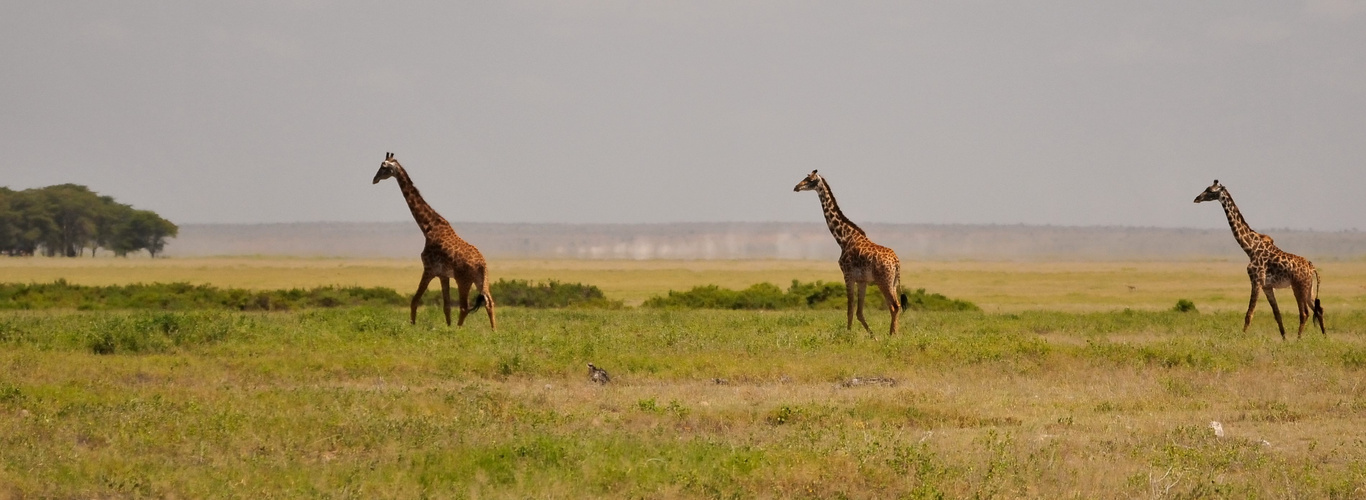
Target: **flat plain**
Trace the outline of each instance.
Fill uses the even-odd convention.
[[[875,335],[846,330],[841,311],[598,310],[500,308],[497,332],[477,315],[464,328],[445,327],[436,308],[424,307],[413,326],[400,308],[318,309],[275,313],[51,310],[0,312],[0,497],[468,497],[829,498],[1366,497],[1366,339],[1366,261],[1320,262],[1329,332],[1295,338],[1293,296],[1280,294],[1291,337],[1281,341],[1264,299],[1247,334],[1240,330],[1249,285],[1240,262],[906,262],[904,284],[980,304],[982,312],[908,312],[899,336],[885,336],[886,313],[869,311]],[[210,259],[0,259],[0,281],[93,284],[178,281],[260,289],[337,285],[387,286],[410,294],[420,268],[406,260],[218,258]],[[708,284],[740,288],[759,282],[839,280],[833,261],[530,261],[493,261],[494,277],[591,283],[630,305],[667,291]],[[609,369],[614,382],[602,387],[587,381],[587,361]],[[1200,312],[1171,312],[1178,299],[1192,300]]]

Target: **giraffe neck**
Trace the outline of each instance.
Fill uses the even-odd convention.
[[[821,178],[817,191],[828,227],[835,239],[842,249],[846,248],[851,243],[859,239],[866,238],[864,231],[846,217],[839,208],[831,190],[823,178]]]
[[[1251,229],[1236,206],[1230,194],[1225,190],[1219,200],[1225,211],[1228,221],[1235,238],[1245,253],[1252,257],[1261,243],[1260,235]]]
[[[396,169],[395,177],[414,218],[424,235],[428,235],[435,229],[443,225],[449,226],[448,222],[429,205],[425,201],[405,171],[401,167]]]

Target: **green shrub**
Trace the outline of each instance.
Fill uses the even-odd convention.
[[[715,285],[699,286],[684,292],[670,291],[667,296],[656,296],[645,301],[643,306],[653,308],[776,310],[781,309],[844,309],[848,302],[845,284],[819,281],[807,284],[794,279],[786,292],[771,283],[760,283],[739,291],[722,288]],[[921,288],[912,293],[906,293],[908,309],[920,311],[979,311],[979,307],[970,302],[950,299],[941,294],[932,294]],[[874,286],[870,286],[865,295],[865,309],[884,309],[886,305],[880,290]]]
[[[100,286],[73,285],[62,279],[52,283],[38,284],[24,284],[10,283],[0,284],[0,309],[70,309],[93,310],[133,309],[183,310],[222,309],[245,311],[265,311],[369,305],[374,306],[393,306],[407,304],[406,300],[395,291],[387,288],[337,287],[260,291],[240,289],[221,289],[208,285],[194,285],[187,283],[164,283]]]
[[[913,293],[907,294],[907,309],[921,311],[980,311],[981,309],[972,302],[952,299],[937,293],[927,293],[924,288],[919,288]]]
[[[670,291],[666,297],[653,297],[644,302],[643,306],[657,308],[720,309],[760,309],[769,310],[798,308],[807,306],[798,295],[783,292],[779,287],[770,283],[760,283],[740,291],[726,289],[713,285],[695,287],[687,292]]]
[[[1192,312],[1199,313],[1195,305],[1192,301],[1185,299],[1179,299],[1175,305],[1172,310],[1176,312],[1181,312],[1183,313]]]
[[[532,283],[526,280],[500,280],[490,285],[490,291],[498,305],[539,308],[593,307],[598,308],[623,308],[622,301],[609,301],[597,286],[576,283],[563,283],[553,280],[543,283]]]

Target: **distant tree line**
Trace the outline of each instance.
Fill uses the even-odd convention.
[[[80,257],[88,247],[92,258],[100,247],[110,251],[119,257],[145,249],[153,258],[163,250],[167,238],[177,236],[178,227],[151,211],[134,209],[129,205],[118,203],[110,196],[102,196],[81,185],[63,184],[48,187],[16,191],[0,186],[0,254],[15,256],[35,255]]]

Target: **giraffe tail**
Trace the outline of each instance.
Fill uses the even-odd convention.
[[[489,288],[486,271],[487,271],[485,264],[482,263],[477,265],[477,271],[481,280],[478,285],[478,294],[475,298],[469,312],[472,313],[487,305]]]
[[[1321,281],[1318,271],[1315,268],[1314,272],[1315,278],[1313,312],[1314,316],[1314,320],[1320,327],[1322,333],[1326,336],[1326,327],[1324,324],[1324,311],[1321,305],[1319,297],[1319,292]]]
[[[908,296],[902,288],[900,281],[901,279],[899,261],[897,265],[896,285],[896,289],[899,296],[899,303],[902,310],[905,310],[908,306],[909,301]]]

